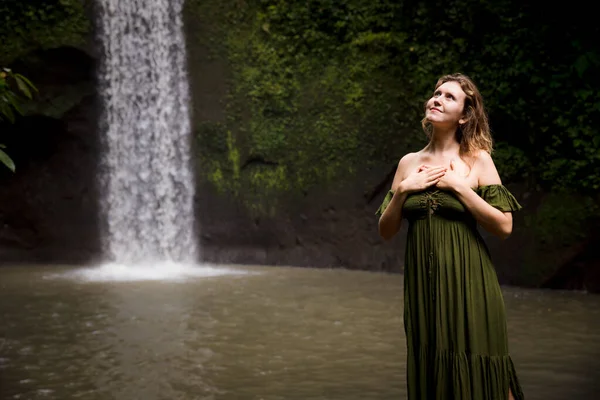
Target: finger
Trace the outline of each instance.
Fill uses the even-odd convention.
[[[446,173],[446,171],[439,171],[439,172],[427,175],[429,176],[429,178],[435,179],[443,177]]]
[[[435,170],[430,170],[427,172],[430,177],[439,175],[443,175],[448,171],[445,169],[439,169]]]
[[[443,174],[442,176],[437,176],[431,177],[426,181],[429,183],[439,181],[443,178]]]

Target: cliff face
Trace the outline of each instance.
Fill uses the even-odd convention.
[[[384,141],[361,142],[359,148],[350,152],[351,159],[327,159],[320,148],[311,159],[299,154],[296,164],[285,165],[286,159],[273,157],[276,153],[256,145],[249,133],[256,122],[242,106],[247,99],[236,88],[234,61],[225,53],[215,53],[207,38],[216,36],[202,18],[188,10],[186,17],[190,82],[193,102],[193,129],[197,169],[196,217],[203,260],[209,262],[344,268],[396,272],[402,272],[406,225],[391,242],[384,242],[378,237],[375,212],[391,183],[395,162],[374,160],[369,146],[382,147],[381,154],[394,153],[398,158],[413,147],[414,138],[409,135]],[[30,53],[13,62],[13,69],[29,77],[40,89],[40,97],[14,125],[2,124],[3,141],[17,165],[17,174],[0,169],[0,257],[3,264],[54,263],[91,263],[102,259],[100,232],[102,217],[99,213],[101,201],[96,182],[101,151],[97,122],[100,107],[95,76],[96,61],[93,49],[84,51],[69,47],[58,48]],[[599,224],[585,217],[586,199],[573,194],[544,193],[523,183],[508,185],[525,209],[515,215],[515,231],[507,241],[500,241],[482,232],[488,243],[502,284],[577,289],[599,292],[598,259],[591,250],[597,241],[592,229]],[[284,186],[287,179],[310,176],[317,180],[308,184]],[[350,137],[335,137],[324,145],[335,148],[336,140],[346,144]],[[323,178],[331,163],[337,163],[331,173],[334,178]],[[293,169],[314,168],[316,172],[311,175]],[[240,117],[231,124],[232,113]],[[290,129],[300,129],[291,122]],[[357,116],[345,116],[354,121]]]

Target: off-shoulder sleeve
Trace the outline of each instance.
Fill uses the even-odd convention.
[[[500,184],[495,184],[491,185],[481,186],[476,189],[477,194],[481,197],[488,203],[501,211],[506,212],[510,211],[512,212],[520,210],[522,207],[508,189],[504,186]]]
[[[377,210],[375,214],[378,216],[381,216],[389,204],[394,194],[393,190],[389,190],[381,204]]]

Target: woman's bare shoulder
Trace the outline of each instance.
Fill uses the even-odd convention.
[[[498,172],[491,154],[483,150],[481,150],[473,155],[475,162],[479,185],[500,184],[501,182]]]
[[[417,153],[414,152],[410,152],[401,157],[398,163],[395,174],[393,183],[392,184],[392,191],[398,185],[406,178],[408,171],[412,169],[413,167],[417,163],[419,159]]]
[[[420,151],[418,152],[410,152],[401,157],[398,164],[398,169],[402,171],[406,171],[406,170],[410,169],[418,164],[421,158]]]
[[[418,161],[419,156],[421,152],[409,152],[402,156],[399,162],[399,166],[400,164],[404,165],[412,163]]]

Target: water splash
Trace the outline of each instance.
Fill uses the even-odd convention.
[[[255,275],[256,273],[236,268],[230,267],[204,265],[200,267],[196,265],[190,265],[174,262],[164,262],[160,263],[128,265],[113,263],[109,263],[96,267],[86,268],[82,268],[61,274],[47,275],[46,278],[65,278],[82,281],[99,282],[113,282],[117,281],[121,282],[134,281],[184,281],[194,278],[202,278],[226,275]]]

